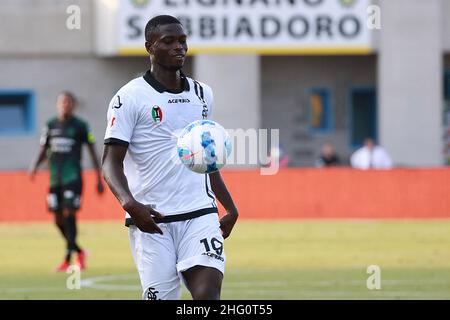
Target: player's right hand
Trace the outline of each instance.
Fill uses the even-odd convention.
[[[131,203],[124,205],[124,209],[129,213],[132,218],[134,223],[142,232],[163,234],[162,230],[158,226],[154,221],[153,217],[158,218],[163,218],[163,215],[149,207],[137,201],[132,201]]]

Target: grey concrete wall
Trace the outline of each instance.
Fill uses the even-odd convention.
[[[94,0],[94,17],[95,39],[95,51],[98,56],[113,56],[117,54],[117,46],[119,30],[118,17],[119,0],[110,1],[100,0]]]
[[[198,80],[206,83],[213,89],[214,95],[214,101],[213,118],[227,129],[251,129],[256,138],[256,130],[260,128],[261,124],[261,120],[260,99],[261,95],[260,88],[260,57],[256,55],[197,55],[194,59],[194,70],[195,76]],[[233,164],[236,167],[257,166],[258,160],[255,149],[251,146],[249,141],[245,142],[242,136],[236,137],[231,137],[234,146],[232,153],[229,159],[229,166]]]
[[[94,11],[93,12],[94,2],[91,0],[2,0],[0,3],[0,56],[12,56],[16,57],[20,55],[30,56],[35,55],[53,55],[57,54],[76,55],[86,55],[93,52],[94,36],[93,21]],[[78,30],[71,30],[66,27],[66,21],[70,15],[66,11],[70,5],[74,5],[79,6],[81,14],[81,28]]]
[[[442,143],[442,71],[441,2],[437,0],[424,1],[419,0],[382,1],[383,21],[379,49],[378,77],[379,89],[379,124],[380,141],[392,156],[395,163],[408,166],[435,166],[443,164]]]
[[[258,129],[260,126],[260,71],[259,56],[253,55],[197,55],[194,59],[194,72],[197,79],[210,85],[214,93],[214,118],[226,128],[241,128],[245,129],[252,128]]]
[[[120,87],[133,78],[143,74],[148,67],[147,58],[111,58],[103,59],[93,58],[59,59],[55,58],[41,59],[10,59],[2,58],[0,62],[0,90],[15,89],[29,89],[34,90],[36,99],[35,103],[36,109],[36,130],[33,134],[26,136],[0,136],[0,150],[4,150],[0,159],[0,170],[24,169],[28,167],[31,160],[35,155],[38,149],[40,131],[47,119],[55,115],[56,111],[55,102],[56,97],[59,92],[66,89],[74,92],[80,102],[77,114],[88,121],[97,139],[96,147],[100,156],[103,146],[103,138],[106,125],[106,112],[109,102],[113,95]],[[185,70],[188,75],[192,74],[191,59],[189,58],[186,64]],[[83,164],[86,168],[91,166],[90,160],[85,152]]]
[[[261,57],[261,90],[262,128],[280,128],[280,142],[291,157],[292,165],[313,166],[321,146],[326,141],[331,141],[345,161],[352,152],[349,139],[348,95],[351,88],[355,86],[376,86],[376,56],[348,56],[298,57],[288,56],[286,57]],[[326,87],[332,92],[331,103],[334,116],[334,130],[327,134],[314,134],[308,131],[308,91],[314,87]]]
[[[449,53],[450,51],[450,19],[447,18],[450,16],[450,1],[446,0],[441,0],[442,4],[441,3],[442,9],[441,13],[442,31],[443,41],[443,45],[445,52]]]

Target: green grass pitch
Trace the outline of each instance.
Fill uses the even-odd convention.
[[[227,264],[222,293],[222,299],[435,299],[450,299],[450,221],[344,221],[244,221],[239,221],[231,237],[225,241]],[[89,251],[88,269],[81,274],[81,289],[70,290],[66,288],[67,274],[57,274],[52,271],[63,256],[64,244],[55,227],[50,223],[22,224],[0,224],[0,299],[140,299],[141,294],[137,275],[128,244],[127,229],[119,222],[82,222],[79,227],[79,243]],[[369,290],[365,284],[369,276],[366,269],[370,265],[378,265],[381,270],[381,290]],[[183,288],[183,299],[190,299],[188,292]]]

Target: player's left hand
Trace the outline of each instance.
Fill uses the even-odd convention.
[[[104,189],[103,184],[101,179],[98,179],[97,186],[97,190],[98,194],[102,194],[104,191]]]
[[[236,211],[229,211],[227,214],[220,219],[220,228],[221,228],[224,239],[228,238],[238,218],[238,212]]]

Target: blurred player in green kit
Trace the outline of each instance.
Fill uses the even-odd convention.
[[[82,271],[86,266],[86,252],[76,242],[77,231],[76,218],[76,213],[80,206],[80,199],[82,192],[81,154],[83,144],[87,144],[94,166],[97,172],[97,190],[99,194],[103,193],[103,188],[100,165],[94,147],[95,139],[87,123],[73,114],[76,104],[76,98],[72,93],[64,91],[57,96],[57,116],[48,120],[43,130],[40,142],[41,147],[38,155],[31,165],[30,170],[30,176],[32,180],[39,165],[47,158],[50,174],[50,187],[47,202],[49,210],[55,214],[55,222],[67,243],[67,251],[63,262],[57,267],[56,271],[65,272],[70,266],[73,252],[77,254],[77,263]]]

